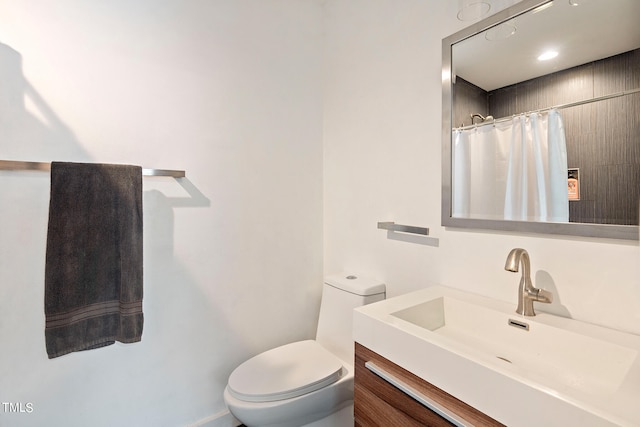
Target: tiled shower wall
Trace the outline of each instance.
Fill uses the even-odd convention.
[[[570,202],[570,222],[637,225],[640,182],[640,92],[614,98],[561,109],[566,133],[569,168],[580,168],[580,200]],[[487,93],[461,79],[455,84],[456,108],[454,115],[454,126],[459,126],[461,120],[470,125],[469,113],[490,114],[497,118],[569,103],[640,88],[640,48],[629,52],[495,90]],[[487,106],[484,111],[479,110],[485,101]],[[466,100],[460,104],[458,99]]]

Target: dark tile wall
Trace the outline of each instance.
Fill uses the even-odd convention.
[[[634,225],[638,225],[640,192],[640,92],[624,96],[562,109],[561,113],[564,123],[567,141],[568,168],[580,168],[580,201],[570,201],[570,222]],[[488,106],[483,115],[490,114],[497,118],[620,92],[640,88],[640,48],[626,53],[492,91],[484,93]],[[454,118],[467,116],[483,103],[477,87],[459,78],[454,88],[455,102]],[[467,86],[474,87],[477,91],[469,90]],[[458,120],[454,120],[454,125],[459,126]],[[465,124],[470,124],[468,117]]]
[[[454,110],[453,108],[452,121],[453,127],[460,127],[472,124],[471,119],[471,114],[480,114],[484,116],[489,115],[489,102],[488,93],[482,89],[463,79],[458,77],[454,85],[452,85],[452,95]]]

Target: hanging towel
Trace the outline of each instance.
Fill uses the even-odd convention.
[[[71,352],[103,347],[116,342],[131,343],[140,341],[143,327],[142,298],[143,294],[142,241],[142,169],[138,166],[54,162],[51,166],[51,187],[45,273],[45,335],[48,358],[55,358]]]

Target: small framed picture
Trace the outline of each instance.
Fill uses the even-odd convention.
[[[580,187],[579,168],[569,168],[568,171],[568,198],[571,202],[571,200],[580,200]]]

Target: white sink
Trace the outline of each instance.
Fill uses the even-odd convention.
[[[640,398],[640,337],[540,312],[534,317],[525,317],[515,313],[515,305],[482,297],[446,287],[433,287],[356,309],[354,317],[354,339],[412,372],[509,426],[560,425],[640,425],[640,411],[636,408]]]
[[[439,297],[390,314],[447,338],[451,346],[464,346],[469,351],[513,365],[514,370],[534,377],[542,377],[548,381],[580,389],[610,393],[618,389],[638,355],[638,351],[600,339],[539,323],[514,314],[508,314],[451,297]]]

